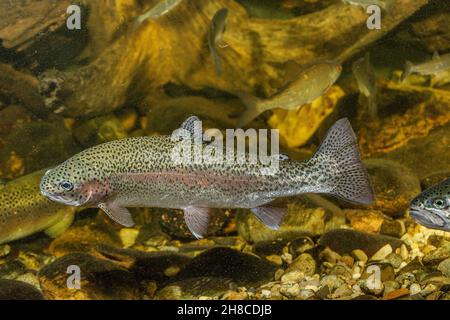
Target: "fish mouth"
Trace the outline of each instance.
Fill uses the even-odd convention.
[[[76,206],[80,206],[84,204],[84,202],[82,203],[81,201],[77,200],[69,199],[61,195],[58,195],[47,192],[43,190],[41,190],[42,195],[43,195],[52,201],[67,205]]]
[[[415,208],[411,208],[409,214],[410,212],[410,216],[414,218],[417,222],[429,228],[436,228],[449,230],[448,223],[444,218],[439,215],[434,213],[427,210],[419,209]]]

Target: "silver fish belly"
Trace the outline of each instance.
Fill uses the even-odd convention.
[[[272,175],[262,174],[263,165],[259,163],[237,163],[233,162],[205,163],[174,163],[172,153],[176,143],[168,136],[128,138],[99,145],[81,152],[45,174],[41,182],[41,192],[52,200],[67,204],[97,206],[104,210],[111,218],[125,226],[130,226],[134,224],[131,216],[126,207],[156,207],[184,209],[186,224],[195,236],[202,237],[206,231],[209,219],[209,208],[250,208],[258,218],[271,228],[278,228],[286,210],[278,210],[266,205],[278,197],[314,192],[331,194],[351,202],[360,203],[369,203],[373,201],[373,194],[367,174],[361,163],[355,135],[347,119],[342,119],[334,125],[314,156],[308,162],[299,162],[291,160],[282,160],[279,165],[279,170]],[[198,121],[197,117],[191,117],[181,126],[190,132],[193,121]]]

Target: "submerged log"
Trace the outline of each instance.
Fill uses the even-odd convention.
[[[343,62],[391,30],[428,2],[428,0],[400,0],[395,2],[389,12],[383,15],[382,30],[367,30],[366,23],[368,16],[362,8],[340,3],[331,6],[321,11],[287,20],[267,20],[250,18],[242,6],[232,0],[185,0],[172,11],[158,19],[148,20],[135,30],[131,29],[123,32],[87,66],[68,71],[48,71],[40,77],[40,86],[44,95],[47,109],[68,116],[90,116],[108,113],[128,103],[137,103],[147,96],[162,95],[164,85],[170,82],[196,89],[210,88],[234,94],[243,91],[268,97],[278,89],[272,85],[285,73],[285,62],[291,59],[301,64],[307,64],[320,59],[331,59]],[[221,7],[227,7],[230,12],[223,40],[229,45],[219,51],[224,71],[221,77],[216,76],[206,41],[211,18]],[[96,20],[102,25],[102,17],[92,14],[88,27],[93,28]],[[123,15],[118,11],[117,16]]]
[[[38,39],[37,35],[57,29],[65,23],[65,14],[68,7],[71,4],[69,0],[56,1],[52,0],[38,1],[17,1],[13,0],[7,1],[0,1],[0,38],[3,47],[7,49],[13,49],[17,51],[23,51],[35,41]]]

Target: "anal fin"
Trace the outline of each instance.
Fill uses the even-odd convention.
[[[210,220],[210,208],[201,208],[192,206],[184,207],[184,216],[187,226],[193,235],[198,239],[202,238],[206,235]]]
[[[135,225],[135,224],[131,215],[131,214],[127,208],[123,207],[121,207],[112,203],[101,203],[97,206],[104,211],[111,219],[125,227],[131,227]]]
[[[287,208],[274,207],[268,206],[263,206],[259,207],[253,208],[251,210],[260,221],[268,227],[273,230],[278,230],[283,219],[287,212]]]

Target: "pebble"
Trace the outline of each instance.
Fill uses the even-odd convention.
[[[400,267],[403,261],[401,255],[394,253],[392,253],[388,255],[385,260],[392,265],[396,269]]]
[[[325,249],[320,252],[319,257],[322,261],[325,261],[334,264],[338,262],[341,258],[341,255],[332,250],[328,247],[325,248]]]
[[[267,299],[269,299],[271,297],[272,293],[270,290],[264,289],[261,292],[261,294],[262,298]]]
[[[384,296],[385,296],[390,293],[400,288],[401,287],[399,283],[396,281],[386,281],[383,283],[385,288],[384,291]]]
[[[126,248],[130,247],[134,245],[139,234],[139,230],[132,228],[123,228],[119,231],[119,235],[123,245]]]
[[[445,275],[448,277],[450,277],[450,258],[448,258],[441,262],[440,262],[437,268],[440,271]]]
[[[406,288],[400,288],[398,289],[393,291],[384,296],[383,300],[392,300],[400,298],[406,296],[410,294],[410,291]]]
[[[364,262],[364,263],[367,262],[368,258],[364,251],[363,251],[359,249],[356,249],[351,252],[353,253],[351,253],[356,260]]]
[[[297,297],[303,300],[306,300],[310,298],[315,296],[315,292],[313,290],[309,290],[307,289],[305,290],[301,290],[298,295]]]
[[[386,245],[379,249],[371,258],[371,260],[378,261],[385,259],[387,256],[393,252],[393,250],[390,244],[386,244]]]
[[[283,263],[282,257],[278,255],[268,255],[270,256],[266,256],[266,259],[271,262],[275,263],[276,265],[281,266]]]
[[[410,294],[413,295],[417,294],[421,292],[421,288],[420,284],[415,283],[411,285],[409,289],[410,290]]]
[[[286,252],[281,255],[281,258],[285,263],[290,264],[292,263],[293,259],[293,258],[292,254]]]
[[[344,280],[340,279],[338,276],[334,275],[326,275],[320,280],[320,284],[323,286],[328,286],[328,287],[332,293],[335,289],[336,289],[344,284]]]
[[[400,254],[403,260],[407,260],[409,255],[408,250],[406,246],[407,245],[402,244],[400,248]]]
[[[340,261],[350,268],[353,267],[354,262],[354,258],[348,255],[345,255],[341,257]]]
[[[304,279],[305,278],[305,274],[302,272],[298,270],[291,270],[293,271],[285,272],[283,275],[280,280],[282,284],[293,283],[297,283]]]
[[[284,295],[290,298],[293,298],[299,295],[301,290],[300,287],[301,286],[297,283],[295,283],[291,285],[286,285],[281,287],[280,292]]]
[[[304,253],[299,255],[296,259],[294,259],[286,271],[288,273],[292,271],[297,270],[303,273],[304,275],[311,276],[315,273],[316,267],[316,263],[314,259],[311,255],[307,253]]]

